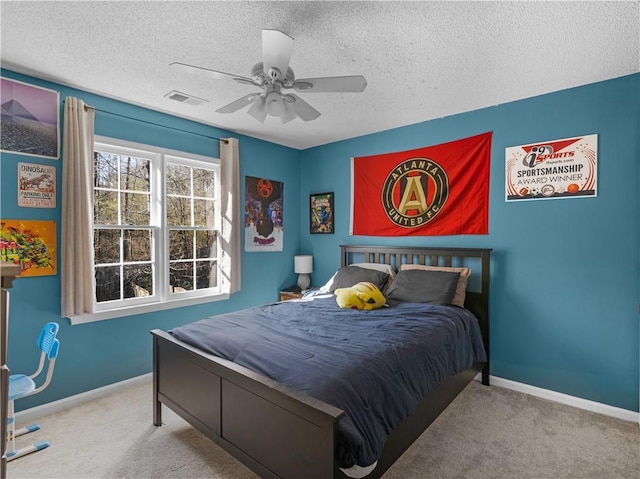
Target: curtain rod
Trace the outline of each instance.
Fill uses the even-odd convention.
[[[85,104],[84,107],[85,111],[88,110],[93,110],[97,112],[104,113],[128,119],[145,123],[152,125],[166,128],[187,133],[212,139],[222,141],[226,143],[230,142],[227,139],[215,137],[191,131],[173,127],[144,120],[127,116],[109,111],[96,108]]]

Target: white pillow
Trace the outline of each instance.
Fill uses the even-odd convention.
[[[450,267],[430,266],[418,264],[402,264],[400,267],[400,271],[415,269],[438,271],[458,272],[460,275],[457,284],[455,295],[451,303],[457,306],[464,307],[464,304],[466,296],[466,290],[468,279],[471,274],[472,270],[468,268],[460,267]]]
[[[393,281],[396,275],[395,269],[391,266],[387,264],[369,263],[354,263],[347,266],[354,266],[362,268],[375,270],[378,271],[383,272],[389,275],[386,283],[382,289],[382,293],[385,294],[389,286]],[[335,277],[337,272],[327,281],[327,283],[318,290],[323,293],[330,292]]]

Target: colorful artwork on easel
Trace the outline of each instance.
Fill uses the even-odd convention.
[[[1,219],[0,224],[0,260],[20,265],[21,269],[20,277],[34,276],[57,275],[56,256],[56,226],[55,221],[37,220],[11,220]]]

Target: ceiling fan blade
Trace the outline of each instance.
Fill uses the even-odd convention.
[[[307,92],[363,92],[367,85],[365,77],[361,75],[356,76],[326,77],[316,78],[298,79],[293,83],[293,87],[296,91]]]
[[[260,95],[256,97],[251,108],[247,111],[251,116],[263,124],[267,114],[266,106],[266,102],[264,97]]]
[[[277,30],[262,30],[263,64],[264,71],[267,76],[273,78],[273,73],[269,73],[271,69],[276,69],[279,73],[278,79],[283,79],[286,75],[293,48],[294,39],[284,33]]]
[[[292,104],[285,100],[284,105],[285,109],[283,114],[280,117],[281,123],[284,124],[289,122],[296,118],[297,116],[294,109]]]
[[[178,62],[174,62],[169,64],[175,71],[181,71],[190,74],[196,74],[204,75],[210,78],[227,80],[231,79],[243,83],[257,84],[252,79],[241,76],[208,69]]]
[[[296,101],[292,104],[294,112],[304,121],[308,121],[313,120],[319,117],[322,114],[316,110],[310,105],[303,100],[295,94],[288,94],[287,97],[292,97]]]
[[[217,113],[232,113],[237,111],[249,105],[254,99],[254,97],[259,96],[259,93],[252,93],[247,95],[232,102],[231,103],[216,110]]]

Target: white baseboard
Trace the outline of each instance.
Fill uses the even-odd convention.
[[[627,421],[640,424],[640,413],[564,394],[491,375],[489,382],[493,385],[516,391],[582,409]],[[22,411],[16,413],[16,422],[27,423],[45,415],[52,414],[93,399],[97,399],[121,390],[152,381],[152,373],[143,375],[92,390]],[[474,379],[481,381],[481,373]]]
[[[115,383],[88,391],[72,396],[21,411],[15,413],[16,421],[21,424],[29,423],[43,416],[55,413],[94,399],[97,399],[133,386],[139,385],[152,381],[152,373],[148,373],[143,375]]]
[[[490,375],[490,384],[560,403],[581,409],[640,424],[640,413],[633,411],[611,406],[604,404],[568,395],[554,391]],[[475,379],[481,381],[481,374],[478,374]]]

